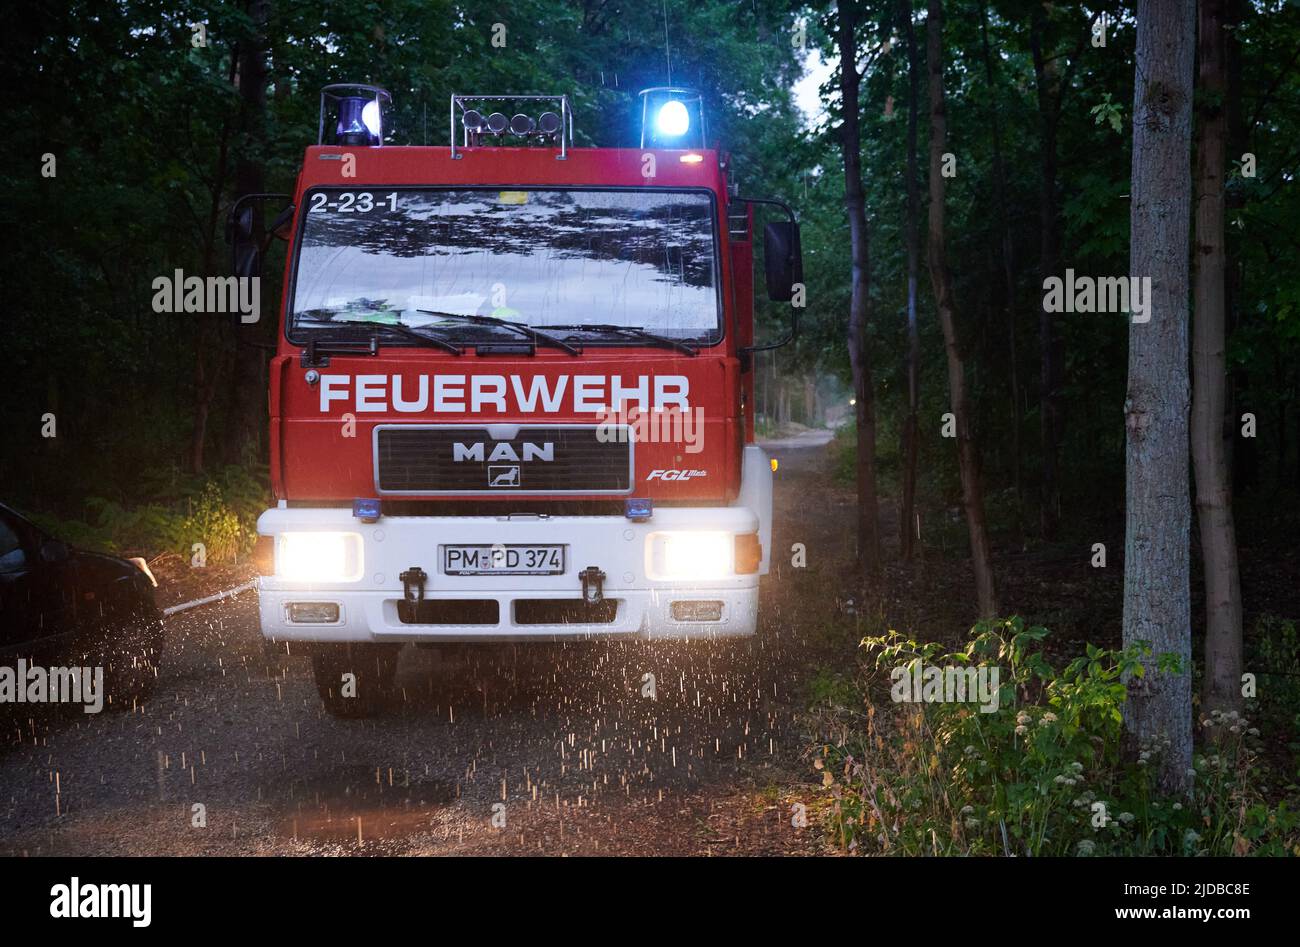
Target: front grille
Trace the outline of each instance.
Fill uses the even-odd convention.
[[[486,427],[427,426],[378,426],[375,437],[376,482],[379,493],[461,494],[536,493],[628,493],[631,489],[631,442],[599,439],[597,426],[518,426],[514,438],[494,439]]]
[[[499,621],[499,603],[495,600],[476,600],[472,599],[456,600],[443,599],[425,600],[415,603],[403,599],[397,603],[398,619],[405,624],[460,625],[496,625]]]
[[[514,621],[519,625],[609,624],[615,621],[617,616],[617,600],[603,598],[599,603],[591,604],[582,599],[519,599],[514,602]]]

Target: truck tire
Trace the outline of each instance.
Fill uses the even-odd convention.
[[[315,644],[312,649],[312,663],[315,682],[326,712],[343,719],[357,719],[373,716],[382,710],[390,698],[401,644],[342,643],[338,644]]]

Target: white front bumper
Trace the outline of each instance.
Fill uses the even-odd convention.
[[[655,533],[680,530],[713,530],[739,534],[760,531],[759,515],[747,507],[657,508],[650,521],[639,524],[618,516],[429,517],[386,516],[373,524],[362,524],[345,508],[279,508],[266,511],[258,522],[259,534],[272,535],[288,531],[347,531],[362,535],[364,560],[361,578],[350,582],[311,584],[267,576],[259,581],[261,624],[264,636],[280,640],[317,641],[466,642],[553,641],[600,637],[665,638],[705,638],[753,635],[757,627],[758,574],[692,581],[662,581],[647,576],[647,551]],[[552,576],[464,576],[443,574],[440,544],[496,544],[563,543],[566,547],[565,573]],[[407,624],[398,619],[398,603],[404,596],[399,574],[416,565],[429,575],[424,592],[425,600],[494,600],[498,603],[496,624]],[[522,624],[517,621],[516,601],[581,598],[580,571],[593,565],[605,573],[604,598],[618,603],[613,622]],[[288,621],[286,606],[292,602],[338,603],[340,619],[332,624],[301,624]],[[684,601],[722,602],[720,621],[676,621],[672,603]]]

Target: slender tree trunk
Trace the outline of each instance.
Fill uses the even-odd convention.
[[[945,185],[941,170],[946,142],[946,112],[943,83],[943,0],[928,0],[928,32],[927,64],[929,72],[930,113],[930,149],[929,264],[934,295],[945,342],[951,405],[956,421],[958,457],[964,504],[969,534],[980,617],[994,617],[997,613],[996,591],[992,567],[991,547],[985,518],[978,449],[971,427],[971,413],[967,397],[963,363],[957,335],[955,304],[950,274],[947,268],[945,238]]]
[[[1275,492],[1285,486],[1286,476],[1286,461],[1288,456],[1287,395],[1283,394],[1276,398],[1275,404],[1276,456],[1276,480],[1273,488]],[[1287,361],[1279,350],[1275,350],[1273,359],[1274,377],[1273,386],[1276,391],[1284,393],[1287,389],[1288,368]]]
[[[1001,234],[1003,274],[1005,282],[1007,329],[1007,346],[1006,359],[1012,422],[1011,444],[1013,480],[1016,497],[1015,528],[1018,537],[1023,544],[1024,526],[1024,504],[1021,437],[1021,403],[1017,359],[1016,308],[1016,270],[1013,235],[1009,211],[998,104],[995,100],[989,114],[993,148],[993,181],[994,203],[997,209]],[[986,80],[991,92],[995,87],[995,76],[988,35],[987,2],[980,5],[982,48]]]
[[[1195,37],[1195,0],[1138,0],[1132,161],[1130,274],[1152,281],[1148,323],[1130,323],[1127,397],[1125,407],[1127,437],[1125,574],[1123,632],[1125,647],[1147,642],[1152,650],[1144,677],[1129,680],[1130,694],[1125,706],[1125,721],[1133,747],[1158,750],[1158,783],[1165,792],[1184,793],[1191,782],[1186,774],[1191,764],[1191,636],[1190,619],[1188,429],[1189,399],[1188,358],[1189,221],[1192,185],[1189,165]],[[1181,667],[1161,670],[1161,655],[1175,655]]]
[[[1031,22],[1031,41],[1039,116],[1040,176],[1040,275],[1043,280],[1060,274],[1060,239],[1057,182],[1057,129],[1060,111],[1059,71],[1055,59],[1045,53],[1047,13],[1043,5],[1035,4]],[[1042,457],[1040,532],[1045,540],[1055,539],[1059,531],[1060,504],[1059,452],[1063,429],[1064,346],[1055,323],[1056,315],[1042,307],[1039,316],[1040,372],[1040,426]]]
[[[873,383],[867,341],[867,327],[870,315],[869,283],[870,277],[869,234],[861,172],[861,150],[859,112],[860,76],[858,72],[855,33],[858,12],[850,3],[837,3],[837,39],[840,61],[840,81],[843,107],[842,146],[845,174],[845,204],[849,222],[852,260],[851,291],[848,343],[856,404],[858,523],[858,561],[860,570],[867,579],[873,581],[882,573],[882,562],[878,522],[878,502],[875,479],[875,457],[876,435]]]
[[[1225,444],[1232,473],[1231,482],[1237,496],[1252,489],[1257,484],[1259,467],[1257,438],[1238,438],[1243,413],[1256,411],[1250,389],[1250,373],[1246,364],[1237,364],[1232,370],[1225,409]],[[1248,150],[1248,134],[1242,101],[1241,56],[1238,29],[1242,15],[1242,0],[1227,0],[1225,24],[1226,94],[1228,153],[1229,159],[1237,159]],[[1242,309],[1243,265],[1231,248],[1237,242],[1230,227],[1225,229],[1225,251],[1228,262],[1225,274],[1226,307],[1226,333],[1229,340],[1240,322]],[[1225,207],[1229,219],[1245,205],[1244,190],[1236,187],[1225,194]]]
[[[262,455],[261,444],[267,427],[266,368],[268,352],[257,343],[269,344],[274,338],[276,320],[273,299],[263,283],[261,298],[263,310],[259,323],[244,325],[235,320],[233,412],[231,435],[226,441],[226,461],[234,463]],[[270,0],[248,0],[247,12],[252,24],[253,34],[248,41],[240,44],[238,83],[240,102],[240,153],[236,168],[236,189],[239,195],[266,191],[261,151],[265,143],[265,120],[266,90],[268,80],[266,26],[270,12]],[[256,235],[261,238],[260,217]]]
[[[220,365],[216,350],[220,338],[210,315],[196,313],[195,336],[195,359],[193,377],[194,394],[193,419],[189,452],[189,464],[192,473],[203,474],[206,466],[206,445],[208,420],[218,384]],[[232,121],[228,118],[222,122],[217,158],[210,191],[206,227],[202,235],[203,243],[202,258],[204,276],[216,276],[216,245],[221,206],[228,171],[229,145]],[[239,53],[237,47],[232,49],[228,78],[233,84],[237,71]]]
[[[1241,709],[1242,609],[1229,468],[1223,434],[1226,397],[1224,193],[1227,125],[1226,109],[1225,0],[1199,0],[1199,100],[1201,109],[1197,138],[1195,279],[1194,283],[1192,445],[1206,597],[1206,624],[1203,711]]]
[[[906,186],[907,205],[905,229],[907,254],[907,317],[908,335],[907,378],[908,407],[903,430],[904,466],[899,524],[901,558],[906,561],[912,559],[915,534],[915,497],[918,455],[920,347],[917,306],[920,251],[919,215],[920,207],[917,140],[920,92],[920,73],[913,17],[912,0],[899,0],[899,17],[907,42],[908,94]]]

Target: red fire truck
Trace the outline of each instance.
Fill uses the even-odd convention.
[[[258,277],[264,245],[257,209],[274,196],[292,201],[267,229],[288,242],[278,350],[269,365],[270,471],[276,504],[257,521],[265,561],[259,585],[262,634],[275,641],[309,642],[318,688],[331,713],[366,715],[381,705],[403,644],[541,642],[599,638],[709,638],[755,634],[759,581],[770,560],[772,466],[754,440],[753,229],[756,203],[784,212],[764,230],[767,290],[787,303],[802,287],[798,226],[786,204],[735,196],[729,155],[705,146],[702,100],[684,89],[643,91],[640,148],[575,148],[570,103],[566,96],[452,96],[450,147],[383,145],[385,91],[373,86],[329,86],[321,94],[321,142],[307,149],[293,195],[248,195],[232,209],[229,228],[237,276]]]

